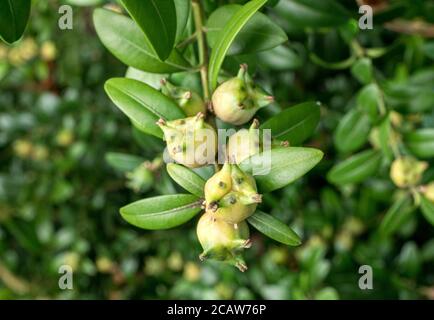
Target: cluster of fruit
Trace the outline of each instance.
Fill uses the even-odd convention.
[[[227,262],[236,266],[242,271],[248,269],[240,253],[245,248],[250,248],[249,231],[248,226],[245,220],[255,212],[257,204],[262,201],[262,196],[258,193],[255,180],[252,175],[242,171],[238,164],[247,158],[261,151],[258,129],[258,121],[254,119],[249,129],[242,129],[230,136],[227,145],[224,166],[206,182],[204,191],[205,199],[203,206],[205,212],[198,222],[197,231],[198,238],[204,250],[200,256],[201,260],[208,258]],[[217,147],[217,134],[215,128],[206,121],[207,108],[221,120],[232,125],[242,125],[250,121],[258,110],[272,102],[273,98],[265,93],[265,91],[255,85],[248,74],[246,65],[242,65],[237,76],[224,82],[214,91],[209,107],[197,93],[181,88],[175,87],[166,80],[162,81],[162,92],[177,101],[188,117],[171,121],[160,119],[157,123],[162,130],[167,144],[167,150],[171,158],[177,162],[188,167],[193,168],[216,163]]]

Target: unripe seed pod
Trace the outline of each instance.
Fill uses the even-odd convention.
[[[136,192],[144,192],[148,191],[154,182],[154,177],[152,171],[149,169],[150,163],[145,163],[140,165],[132,171],[125,174],[128,179],[127,186]]]
[[[260,138],[259,131],[259,123],[255,118],[252,124],[249,129],[242,129],[238,131],[229,138],[227,148],[228,158],[232,162],[236,163],[240,163],[244,160],[257,153],[261,152]]]
[[[239,224],[241,222],[250,216],[255,212],[257,205],[254,201],[256,199],[250,199],[237,192],[230,192],[221,199],[218,203],[218,207],[214,214],[218,218],[223,220],[228,223],[235,225]]]
[[[45,41],[42,45],[40,49],[40,53],[41,57],[44,61],[52,61],[56,58],[57,52],[57,50],[55,44],[51,41]]]
[[[239,252],[244,249],[250,247],[251,243],[249,239],[249,230],[246,222],[242,222],[237,225],[237,229],[235,226],[224,221],[216,218],[212,213],[206,212],[199,220],[197,227],[197,235],[200,243],[204,251],[200,256],[200,259],[203,260],[208,258],[226,262],[236,266],[242,271],[245,271],[247,268]]]
[[[177,87],[172,84],[165,79],[161,80],[161,90],[163,94],[170,97],[175,100],[180,107],[184,110],[185,114],[189,117],[197,115],[200,112],[206,114],[207,109],[205,103],[199,94],[193,91],[183,88]]]
[[[212,203],[220,199],[231,190],[232,186],[231,171],[231,166],[229,163],[225,163],[222,169],[215,174],[206,182],[204,190],[205,196],[205,201],[208,203]]]
[[[236,125],[241,125],[249,121],[259,109],[268,105],[273,101],[273,97],[260,88],[255,86],[253,82],[247,73],[247,65],[241,65],[241,67],[237,77],[228,80],[220,85],[215,91],[212,97],[212,106],[216,116],[225,122]]]
[[[245,173],[235,164],[226,163],[223,168],[207,181],[205,185],[205,193],[206,209],[214,214],[215,217],[231,224],[237,224],[249,217],[255,212],[258,203],[262,202],[262,196],[258,194],[255,179],[250,175]]]
[[[214,129],[208,124],[204,122],[204,113],[198,113],[195,117],[191,117],[167,122],[161,119],[157,123],[163,131],[167,145],[168,152],[172,159],[179,163],[192,168],[214,163],[217,150],[217,135]]]
[[[249,196],[252,195],[257,194],[257,191],[256,182],[253,177],[249,174],[246,173],[239,168],[238,165],[234,164],[233,163],[231,172],[231,176],[233,183],[233,190],[234,190]]]
[[[403,188],[417,185],[420,181],[422,177],[423,172],[427,169],[428,166],[426,162],[419,161],[412,157],[408,156],[404,156],[394,160],[391,166],[390,172],[390,176],[392,180],[398,187]]]

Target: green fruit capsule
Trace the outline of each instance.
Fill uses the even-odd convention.
[[[215,174],[206,182],[204,191],[205,195],[205,201],[210,204],[211,204],[220,199],[226,194],[229,193],[232,187],[231,170],[231,166],[229,163],[225,163],[222,169]]]
[[[257,153],[261,152],[260,137],[258,127],[259,129],[259,123],[255,118],[252,124],[249,129],[242,129],[238,131],[228,139],[227,149],[228,157],[230,161],[237,164]]]
[[[175,161],[188,167],[194,168],[214,163],[217,150],[217,135],[214,129],[204,121],[204,113],[198,113],[195,117],[191,117],[167,122],[161,119],[156,123],[162,129],[167,145],[167,149],[170,156]]]
[[[249,217],[255,212],[258,203],[262,202],[262,196],[258,194],[255,180],[252,176],[244,172],[235,164],[225,163],[222,169],[209,179],[205,185],[205,199],[207,211],[213,213],[216,218],[221,219],[228,223],[237,224]]]
[[[161,90],[163,94],[170,97],[176,101],[178,105],[182,108],[187,116],[190,117],[197,115],[200,112],[206,114],[207,109],[205,103],[199,94],[193,91],[183,88],[177,87],[172,84],[165,79],[161,79]]]
[[[216,218],[221,219],[230,224],[237,225],[249,217],[255,212],[257,205],[257,201],[260,201],[260,197],[257,198],[253,197],[248,197],[238,192],[230,192],[223,197],[217,204],[216,209],[213,213]]]
[[[148,191],[154,182],[154,177],[152,172],[149,168],[150,164],[148,163],[143,163],[136,168],[132,171],[125,174],[128,180],[126,185],[130,188],[136,192],[144,192]]]
[[[428,165],[426,162],[419,161],[412,157],[408,156],[404,156],[394,160],[391,166],[390,172],[390,176],[392,180],[398,187],[403,188],[414,186],[418,184],[422,178],[423,172],[427,169]]]
[[[251,120],[254,115],[260,108],[264,107],[273,102],[273,97],[269,95],[263,90],[255,85],[247,73],[247,65],[242,64],[238,76],[224,82],[216,89],[212,97],[212,104],[215,115],[225,122],[236,125],[241,125]]]
[[[243,194],[247,196],[252,196],[257,194],[257,188],[256,183],[252,175],[246,173],[240,169],[238,165],[234,164],[232,164],[231,176],[233,183],[233,190]]]
[[[225,262],[234,265],[241,271],[247,270],[247,267],[240,253],[242,250],[251,246],[251,242],[249,239],[249,230],[246,222],[239,223],[237,228],[226,222],[215,217],[212,213],[206,212],[199,220],[197,227],[197,235],[200,243],[204,251],[200,256],[200,260],[208,259],[212,259]]]

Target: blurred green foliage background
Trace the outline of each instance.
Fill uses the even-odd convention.
[[[57,26],[59,1],[34,1],[30,23],[23,39],[12,46],[0,45],[0,299],[22,298],[87,299],[171,298],[176,299],[380,299],[434,299],[434,229],[419,213],[411,215],[393,236],[382,237],[377,233],[382,217],[392,203],[395,191],[386,168],[357,187],[336,188],[325,180],[328,170],[346,156],[334,147],[333,133],[343,116],[353,104],[360,85],[348,69],[328,69],[309,58],[310,53],[319,54],[324,60],[336,62],[348,57],[348,44],[339,37],[337,28],[315,30],[292,24],[282,4],[267,10],[290,36],[289,51],[264,54],[251,66],[264,86],[270,89],[283,106],[310,100],[318,100],[324,104],[320,126],[308,143],[324,151],[326,158],[304,178],[264,199],[268,212],[289,224],[303,237],[303,245],[290,249],[254,233],[254,247],[247,252],[248,271],[242,274],[230,266],[197,260],[201,250],[195,236],[195,219],[182,227],[164,231],[147,231],[134,228],[121,219],[117,209],[129,202],[152,195],[176,193],[179,189],[168,176],[160,162],[162,142],[131,130],[129,122],[109,101],[102,88],[106,78],[124,75],[126,70],[102,45],[95,34],[91,18],[93,5],[101,5],[102,1],[68,1],[74,5],[74,29],[62,31]],[[393,18],[408,19],[406,23],[387,29],[378,21],[379,27],[360,35],[360,42],[367,47],[383,48],[387,52],[373,61],[383,80],[387,80],[398,109],[404,104],[403,114],[412,113],[405,121],[432,128],[434,124],[434,94],[433,37],[411,29],[409,21],[422,18],[430,29],[434,28],[434,7],[431,1],[412,1],[411,9],[392,17],[380,16],[386,22]],[[59,290],[59,266],[68,263],[74,270],[74,290]],[[372,265],[374,276],[374,289],[363,291],[358,288],[359,266]],[[136,155],[131,168],[113,168],[109,163],[116,163],[116,154],[105,155],[109,152],[123,152]],[[143,161],[154,163],[152,172],[130,170]],[[357,16],[357,2],[348,0],[340,2]],[[205,8],[209,10],[229,1],[207,0]],[[433,166],[425,176],[428,183],[434,176]],[[418,82],[420,71],[424,72],[424,80]]]

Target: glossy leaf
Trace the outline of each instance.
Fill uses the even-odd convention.
[[[363,84],[367,84],[371,82],[373,77],[373,72],[372,63],[371,59],[367,58],[361,58],[352,66],[351,71],[353,75],[357,80]]]
[[[281,243],[291,246],[297,246],[301,244],[301,239],[292,229],[282,222],[270,215],[260,211],[256,211],[252,216],[247,219],[250,224],[259,231],[270,238]]]
[[[111,11],[103,9],[95,9],[93,18],[96,31],[101,41],[112,54],[125,64],[144,71],[155,73],[170,73],[179,71],[188,70],[189,66],[188,62],[174,49],[166,61],[162,62],[148,45],[145,36],[135,22],[129,18]]]
[[[367,113],[372,121],[376,120],[378,116],[379,107],[381,102],[381,92],[376,84],[371,84],[364,87],[358,94],[357,99],[357,103],[360,109]]]
[[[339,123],[334,136],[334,142],[337,149],[341,152],[346,153],[358,150],[365,144],[369,137],[369,134],[371,127],[370,121],[368,115],[363,112],[359,110],[353,109],[344,116]]]
[[[424,196],[421,196],[421,202],[420,204],[421,210],[424,216],[429,223],[434,226],[434,203],[428,199]]]
[[[153,73],[145,72],[132,67],[129,67],[126,72],[125,75],[126,78],[134,79],[143,82],[148,85],[154,88],[155,89],[160,90],[161,88],[161,80],[167,78],[169,74]]]
[[[394,202],[390,209],[386,213],[381,223],[379,230],[380,234],[387,236],[392,234],[402,226],[409,218],[414,209],[411,198],[407,195]]]
[[[122,216],[127,222],[140,228],[152,230],[169,229],[180,225],[190,220],[201,211],[201,201],[196,196],[188,194],[176,194],[174,195],[166,195],[149,198],[137,201],[121,208],[120,212]]]
[[[174,0],[176,9],[176,17],[177,25],[176,36],[176,40],[180,40],[182,37],[188,21],[191,9],[191,1],[181,0]]]
[[[227,55],[246,54],[265,50],[273,48],[287,41],[287,36],[283,30],[264,14],[257,12],[252,17],[245,25],[238,34],[228,50]],[[223,6],[212,13],[207,22],[207,39],[211,48],[214,48],[217,44],[220,32],[225,29],[227,24],[231,18],[241,7],[241,5],[232,4]]]
[[[298,179],[313,168],[323,157],[323,152],[317,149],[312,148],[290,147],[283,147],[274,149],[253,156],[243,161],[240,165],[242,169],[253,174],[257,183],[261,193],[269,192],[283,187]]]
[[[293,50],[283,45],[277,47],[270,50],[265,51],[257,53],[257,61],[263,66],[269,69],[274,70],[292,70],[299,69],[303,65],[303,61],[299,54]]]
[[[318,125],[320,118],[320,107],[318,103],[312,102],[306,102],[289,108],[283,111],[271,118],[261,125],[260,129],[271,129],[271,133],[274,138],[281,140],[288,140],[291,146],[298,145],[300,144],[312,135]]]
[[[138,166],[144,162],[144,159],[138,156],[123,153],[111,152],[110,152],[105,155],[106,162],[115,169],[121,172],[126,172],[131,171],[138,167]]]
[[[275,8],[278,13],[287,20],[289,24],[293,25],[300,28],[311,27],[315,28],[322,27],[336,27],[345,24],[349,19],[348,12],[337,2],[333,0],[281,0]]]
[[[430,158],[434,157],[434,129],[430,128],[420,129],[409,133],[404,136],[404,141],[406,146],[407,146],[411,153],[418,157],[423,158]]]
[[[190,169],[178,164],[173,163],[169,163],[167,166],[167,171],[173,180],[174,180],[182,187],[186,190],[195,195],[200,197],[204,197],[204,192],[205,180],[196,173]]]
[[[379,141],[380,147],[383,153],[389,160],[393,160],[393,152],[390,145],[392,137],[392,128],[390,118],[388,115],[380,124],[378,128],[379,132]]]
[[[161,138],[163,134],[159,127],[155,124],[159,118],[170,120],[186,117],[184,113],[175,102],[158,91],[142,82],[136,80],[124,78],[111,78],[105,84],[105,89],[107,93],[116,106],[132,120],[138,129]]]
[[[212,89],[216,88],[219,72],[224,59],[232,43],[240,31],[255,13],[257,11],[268,1],[266,0],[252,0],[240,8],[231,18],[227,23],[226,26],[219,35],[216,41],[217,45],[212,49],[209,65],[209,74],[210,84]]]
[[[163,61],[168,58],[173,48],[175,40],[177,27],[177,17],[175,4],[173,0],[157,1],[159,0],[149,0],[145,1],[141,0],[121,0],[121,2],[129,14],[141,29],[145,36],[144,38],[149,47],[152,48],[153,52]]]
[[[28,21],[30,13],[31,7],[31,0],[2,0],[0,3],[0,38],[6,42],[10,44],[20,39],[26,28]]]
[[[333,167],[329,172],[327,176],[328,180],[332,183],[336,184],[341,185],[352,183],[358,183],[375,174],[379,167],[381,163],[381,153],[377,151],[373,150],[368,150],[357,154],[349,158]]]

